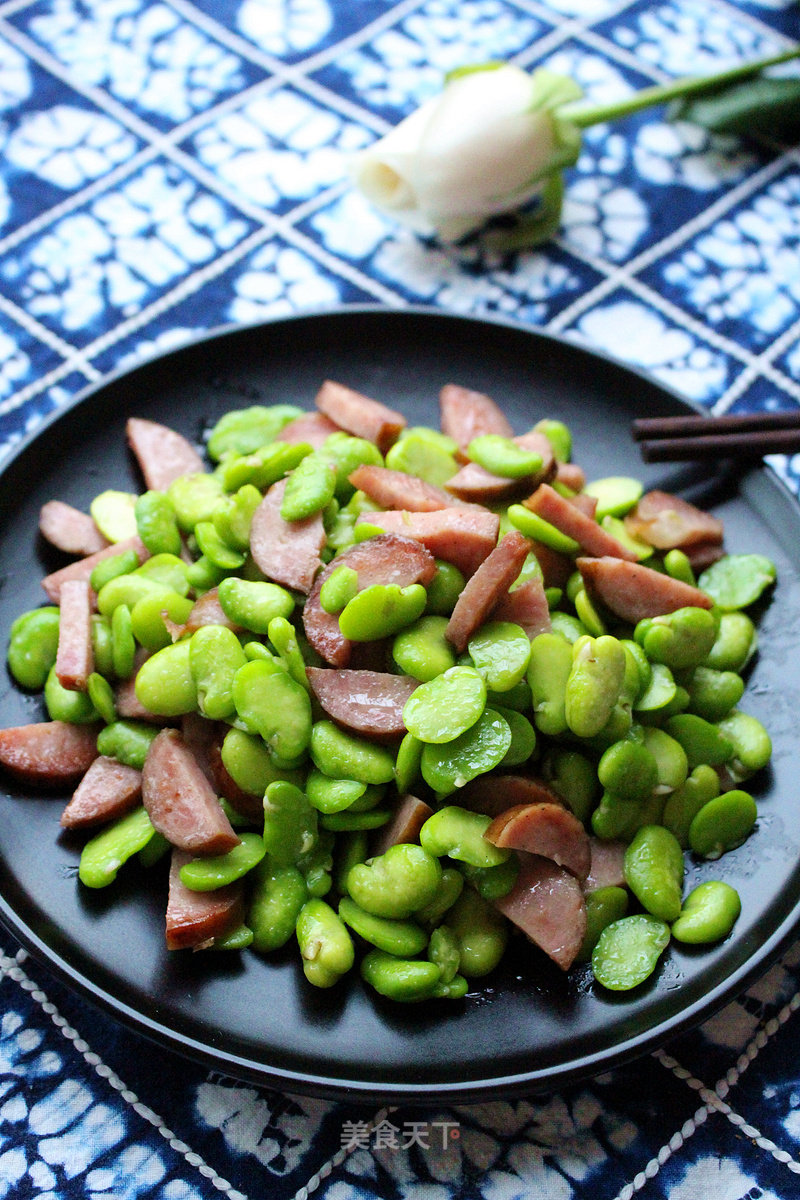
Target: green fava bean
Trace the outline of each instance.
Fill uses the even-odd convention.
[[[374,444],[368,440],[341,432],[335,432],[328,437],[318,453],[336,470],[336,487],[335,494],[339,500],[345,501],[351,497],[355,490],[349,480],[350,475],[361,465],[384,466],[384,460],[380,452]]]
[[[658,770],[657,791],[665,795],[682,786],[689,772],[687,755],[680,742],[660,728],[646,727],[643,731],[644,744],[655,758]]]
[[[312,447],[307,443],[290,444],[282,442],[275,442],[261,446],[257,451],[247,455],[231,455],[222,462],[218,474],[226,492],[235,492],[245,485],[249,484],[263,491],[294,469],[312,451]]]
[[[311,689],[307,677],[303,657],[298,643],[295,629],[287,619],[283,616],[274,618],[269,622],[268,631],[269,639],[277,651],[286,667],[291,678],[310,693]]]
[[[622,740],[615,743],[604,752],[598,765],[598,777],[604,788],[622,798],[633,801],[643,801],[652,794],[658,782],[658,768],[655,758],[645,745],[629,740]]]
[[[621,517],[635,507],[641,497],[643,490],[643,484],[635,478],[620,476],[612,476],[592,481],[584,487],[583,492],[597,500],[595,518],[599,522],[607,515]]]
[[[474,668],[467,666],[455,666],[415,690],[404,706],[403,719],[407,730],[424,743],[437,745],[451,742],[475,725],[485,710],[487,689],[484,680]]]
[[[113,882],[120,867],[130,858],[144,847],[153,835],[154,829],[145,808],[140,807],[113,822],[94,837],[85,845],[81,854],[78,873],[80,880],[85,886],[96,889],[104,887]]]
[[[456,977],[460,962],[460,950],[458,940],[453,931],[446,926],[440,926],[432,931],[428,945],[428,956],[429,960],[439,966],[441,971],[441,984],[448,984]]]
[[[689,830],[694,817],[707,802],[720,794],[719,776],[713,768],[706,764],[701,764],[694,769],[683,785],[674,791],[667,800],[663,810],[661,823],[672,832],[683,850],[689,848]]]
[[[444,616],[428,615],[421,618],[396,635],[392,647],[392,657],[399,670],[426,684],[454,667],[456,662],[454,648],[444,635],[449,621]]]
[[[190,669],[196,687],[198,708],[202,714],[212,720],[223,720],[233,716],[236,711],[233,698],[233,683],[236,673],[247,661],[244,651],[234,632],[225,626],[209,625],[198,628],[190,640]]]
[[[231,496],[224,499],[214,510],[212,518],[216,531],[223,542],[240,551],[247,551],[249,547],[252,519],[262,499],[261,492],[251,484],[245,484]]]
[[[598,638],[587,637],[576,642],[573,648],[573,660],[565,691],[565,714],[568,728],[577,736],[589,738],[599,733],[609,720],[620,697],[624,679],[626,661],[623,647],[616,638],[606,635]]]
[[[207,449],[209,455],[216,463],[229,454],[248,454],[273,441],[286,424],[302,415],[302,410],[293,405],[279,404],[270,406],[255,405],[225,413],[215,424],[208,438]]]
[[[532,697],[530,687],[526,680],[522,680],[512,688],[502,692],[497,692],[487,689],[487,703],[489,707],[500,708],[526,714],[532,709]]]
[[[188,566],[181,558],[166,552],[149,557],[138,567],[134,573],[137,577],[144,577],[166,589],[177,592],[185,596],[189,593]]]
[[[208,949],[216,951],[235,951],[249,948],[253,944],[254,938],[253,932],[246,924],[242,923],[215,938]]]
[[[714,860],[743,843],[752,831],[758,815],[755,801],[750,794],[738,788],[717,796],[709,801],[701,808],[692,821],[689,830],[689,844],[692,851],[705,859]]]
[[[251,870],[264,858],[266,850],[263,840],[260,835],[253,833],[243,833],[237,846],[223,854],[193,859],[183,865],[180,870],[180,878],[184,885],[192,891],[212,891],[228,885],[241,878]]]
[[[284,520],[290,522],[303,520],[312,516],[326,507],[333,497],[336,489],[336,468],[318,452],[314,452],[303,459],[289,476],[280,509],[280,514]]]
[[[348,897],[344,897],[339,901],[338,911],[341,918],[353,931],[380,950],[399,957],[408,957],[420,953],[428,944],[428,934],[421,926],[410,920],[398,920],[376,916],[367,912]]]
[[[90,674],[87,680],[87,694],[95,710],[105,723],[110,724],[116,720],[116,703],[113,689],[104,677],[95,671]]]
[[[738,892],[724,881],[712,880],[700,884],[686,897],[679,918],[672,924],[672,935],[680,942],[693,945],[717,942],[728,936],[741,912],[741,902]]]
[[[131,549],[100,560],[91,572],[90,579],[90,585],[95,592],[99,592],[106,583],[120,575],[129,574],[135,571],[139,564],[139,556],[135,550]]]
[[[386,466],[420,478],[437,486],[441,487],[456,474],[459,468],[454,456],[455,443],[450,440],[446,442],[430,437],[430,433],[436,431],[421,430],[417,432],[409,431],[386,454]]]
[[[614,538],[626,549],[636,556],[637,560],[641,562],[651,558],[654,553],[654,548],[640,539],[633,536],[629,531],[623,520],[611,515],[605,515],[600,521],[601,527]]]
[[[347,889],[350,896],[359,906],[375,916],[399,919],[405,919],[431,902],[436,894],[442,875],[442,869],[437,858],[416,844],[402,843],[391,846],[384,854],[352,867],[347,879]]]
[[[137,532],[141,540],[151,554],[169,553],[179,556],[181,549],[181,537],[174,506],[167,495],[162,491],[149,490],[136,499],[134,511]]]
[[[138,700],[149,712],[165,716],[177,716],[197,710],[197,691],[190,665],[190,639],[185,639],[160,649],[144,662],[136,674],[135,691]]]
[[[710,596],[721,611],[732,611],[747,607],[756,601],[768,587],[776,581],[776,569],[774,563],[763,555],[755,554],[736,554],[723,557],[702,572],[698,580],[698,586]]]
[[[475,891],[469,887],[464,889],[458,899],[448,912],[446,925],[457,937],[460,955],[459,972],[468,979],[486,975],[499,964],[508,942],[509,926],[505,918]]]
[[[221,756],[223,765],[235,784],[245,792],[252,795],[262,796],[270,783],[283,780],[299,786],[302,779],[301,772],[280,770],[274,763],[269,751],[260,737],[232,727],[226,734],[221,747]]]
[[[669,830],[659,825],[648,825],[638,830],[625,852],[624,861],[624,871],[626,882],[642,905],[651,915],[669,923],[677,919],[681,909],[681,899],[684,870],[683,852],[677,840]]]
[[[596,980],[607,989],[613,991],[626,991],[640,985],[651,975],[661,954],[670,941],[669,925],[649,914],[625,916],[604,929],[592,954],[592,969]]]
[[[121,604],[125,604],[130,609],[143,597],[154,594],[167,595],[173,590],[159,582],[137,573],[115,576],[102,587],[97,597],[98,610],[103,615],[111,617],[115,609]]]
[[[339,616],[339,627],[344,637],[352,641],[371,641],[392,635],[416,621],[423,613],[427,600],[425,588],[418,583],[402,588],[393,584],[385,585],[377,584],[366,588],[349,601]]]
[[[198,597],[203,593],[217,586],[225,577],[225,572],[210,562],[204,555],[187,566],[187,581]]]
[[[352,568],[342,565],[334,570],[321,586],[319,597],[319,603],[326,613],[335,615],[341,612],[358,591],[358,573]]]
[[[536,423],[533,429],[544,434],[550,443],[556,460],[560,462],[570,462],[572,449],[572,436],[570,430],[563,422],[554,419],[544,418]]]
[[[634,639],[642,646],[651,662],[660,662],[674,670],[697,666],[707,657],[717,637],[717,622],[714,615],[707,609],[696,607],[683,607],[671,613],[641,620],[634,629]]]
[[[111,618],[112,648],[112,660],[114,671],[118,678],[127,678],[134,672],[136,645],[132,627],[131,611],[126,604],[120,604],[115,608]]]
[[[678,549],[673,549],[664,555],[664,567],[667,574],[674,578],[686,583],[691,586],[697,586],[694,572],[689,558],[684,552]]]
[[[501,761],[501,766],[507,768],[520,765],[527,762],[534,756],[536,749],[536,732],[530,721],[520,712],[510,709],[506,709],[499,705],[493,705],[494,710],[508,723],[511,734],[511,743],[509,749]]]
[[[137,533],[136,519],[134,513],[134,508],[137,498],[135,494],[109,489],[95,497],[90,504],[90,513],[98,528],[108,541],[114,543],[128,539]]]
[[[395,767],[395,783],[400,796],[405,795],[413,789],[420,777],[421,757],[424,743],[408,732],[403,739],[398,749]]]
[[[469,640],[468,649],[476,669],[485,679],[487,687],[496,692],[502,693],[512,688],[525,678],[531,655],[531,641],[519,625],[510,622],[488,621]]]
[[[626,915],[628,906],[628,894],[624,888],[616,886],[606,886],[591,891],[585,896],[587,925],[583,941],[576,957],[577,962],[589,962],[595,947],[604,929]]]
[[[754,623],[747,614],[740,612],[723,612],[720,616],[719,630],[714,644],[702,665],[724,671],[742,672],[757,648],[757,636]]]
[[[580,549],[578,542],[562,532],[553,525],[522,505],[514,504],[507,509],[508,518],[514,528],[526,536],[564,554],[575,555]]]
[[[264,825],[263,842],[274,866],[296,865],[315,848],[318,838],[317,813],[311,806],[305,794],[293,784],[283,781],[277,781],[268,785],[264,800]]]
[[[605,624],[593,602],[584,588],[580,588],[576,594],[573,602],[577,616],[588,633],[594,637],[599,637],[607,632]]]
[[[14,621],[11,627],[8,654],[8,666],[14,679],[20,686],[33,690],[41,690],[56,660],[59,631],[59,609],[52,605],[24,613]]]
[[[465,877],[461,870],[451,867],[444,867],[436,892],[429,903],[414,912],[415,919],[429,927],[438,925],[445,914],[458,899],[464,887]]]
[[[367,954],[361,964],[362,979],[381,995],[393,1000],[403,1002],[412,1002],[431,998],[441,978],[441,970],[438,965],[429,961],[400,958],[375,948]]]
[[[661,713],[671,705],[675,698],[678,689],[673,675],[668,667],[657,662],[651,665],[649,682],[634,704],[634,712],[644,714]]]
[[[507,721],[496,711],[486,708],[477,722],[458,737],[444,744],[424,744],[421,760],[421,773],[426,783],[441,795],[447,795],[479,775],[492,770],[502,762],[511,744],[511,731]]]
[[[435,813],[424,822],[419,833],[420,845],[431,854],[437,857],[447,856],[457,861],[461,861],[480,868],[494,867],[507,861],[513,855],[510,850],[497,848],[483,837],[492,819],[484,814],[464,809],[457,806],[446,806]]]
[[[254,869],[255,885],[252,892],[246,921],[253,931],[253,948],[259,952],[266,953],[284,946],[294,934],[299,913],[309,898],[307,885],[301,872],[294,866],[277,866],[266,858]]]
[[[165,592],[157,591],[138,600],[130,611],[132,632],[138,643],[148,649],[157,650],[171,644],[172,638],[164,620],[164,615],[177,625],[185,624],[193,606],[194,601],[175,592]]]
[[[720,727],[709,722],[698,716],[687,713],[680,713],[666,720],[665,727],[666,732],[680,743],[686,752],[689,772],[703,762],[713,766],[721,765],[727,762],[734,756],[734,744],[726,737]]]
[[[518,856],[513,855],[504,862],[496,866],[488,867],[476,867],[462,861],[461,870],[465,878],[481,897],[489,901],[500,899],[511,891],[519,875],[520,861]]]
[[[713,723],[719,721],[728,715],[742,697],[744,690],[744,682],[740,675],[730,671],[720,671],[699,665],[693,673],[687,689],[690,698],[689,711]]]
[[[598,785],[596,770],[592,762],[584,755],[577,751],[558,749],[553,749],[548,752],[543,762],[545,778],[552,788],[559,794],[579,820],[586,824],[590,818],[591,812],[597,797]]]
[[[151,744],[158,733],[158,728],[141,721],[127,720],[118,720],[102,729],[98,734],[97,747],[99,754],[113,758],[125,765],[133,767],[138,770],[142,770]]]
[[[368,787],[365,783],[348,779],[335,779],[325,775],[321,771],[314,770],[309,773],[306,783],[306,793],[310,804],[319,811],[326,814],[340,812],[350,807],[366,793]]]
[[[589,632],[578,618],[568,613],[557,611],[551,611],[551,632],[562,636],[571,646],[580,638]]]
[[[198,548],[204,557],[216,567],[225,571],[235,571],[245,563],[245,553],[227,544],[221,537],[215,524],[211,519],[197,523],[194,529],[194,535]]]
[[[464,576],[456,566],[441,559],[436,559],[437,571],[427,588],[427,600],[425,612],[430,615],[449,616],[452,612],[465,584]]]
[[[168,487],[167,494],[173,505],[179,527],[186,533],[191,533],[199,522],[212,520],[214,510],[223,498],[223,487],[220,481],[215,475],[200,473],[179,476]]]
[[[67,689],[62,686],[53,667],[48,674],[44,687],[44,700],[50,719],[62,721],[72,724],[88,724],[98,720],[99,715],[87,692]]]
[[[510,438],[495,434],[483,434],[472,439],[467,448],[468,457],[487,471],[495,475],[511,479],[521,479],[534,474],[541,470],[543,461],[540,454],[526,449],[516,443]]]
[[[545,735],[556,736],[566,731],[566,686],[572,667],[573,651],[571,643],[561,633],[543,633],[532,639],[527,679],[531,690],[532,704],[535,726]]]
[[[305,903],[297,918],[296,934],[301,953],[304,973],[308,981],[315,986],[325,988],[332,986],[353,966],[355,956],[353,943],[344,923],[338,915],[324,900],[313,898]]]
[[[737,781],[741,781],[766,766],[770,759],[772,751],[772,743],[768,732],[758,719],[748,714],[735,710],[717,724],[721,734],[733,745],[733,756],[727,763],[727,769]]]
[[[345,895],[347,877],[352,867],[359,863],[365,862],[369,856],[369,835],[367,831],[359,830],[342,833],[335,838],[333,872],[333,884],[337,892]]]
[[[312,722],[311,706],[308,693],[283,670],[264,660],[253,660],[247,662],[237,670],[233,678],[232,696],[236,712],[249,732],[260,734],[271,751],[280,759],[288,762],[298,759],[308,748],[311,736]]]
[[[288,591],[276,584],[229,577],[220,582],[218,588],[218,599],[225,615],[233,622],[255,633],[264,634],[268,632],[270,621],[277,617],[289,618],[296,604]]]
[[[368,784],[383,784],[391,782],[394,777],[394,760],[388,749],[342,729],[330,721],[323,720],[315,723],[312,729],[310,747],[311,758],[318,770],[335,779],[351,779]]]

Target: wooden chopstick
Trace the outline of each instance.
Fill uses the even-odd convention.
[[[766,454],[777,453],[791,454],[800,451],[800,410],[771,413],[729,414],[720,417],[688,416],[636,419],[632,426],[633,438],[639,442],[642,458],[647,462],[684,461],[721,458],[758,459]]]

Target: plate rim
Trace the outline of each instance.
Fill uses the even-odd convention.
[[[366,1098],[410,1104],[429,1104],[434,1097],[468,1102],[552,1090],[554,1077],[559,1088],[633,1061],[702,1023],[745,991],[752,982],[764,974],[796,936],[800,911],[787,915],[739,968],[694,1002],[654,1028],[629,1036],[617,1047],[583,1055],[566,1066],[542,1068],[480,1080],[437,1082],[434,1086],[410,1082],[379,1086],[370,1081],[344,1081],[321,1072],[301,1072],[281,1067],[269,1067],[169,1027],[104,989],[74,966],[32,929],[0,892],[0,923],[47,969],[74,992],[90,1000],[129,1030],[194,1062],[257,1085],[336,1099]],[[117,369],[79,391],[64,405],[52,411],[0,461],[0,479],[51,427],[113,385],[183,354],[194,354],[202,346],[262,328],[328,318],[337,320],[362,316],[415,317],[507,329],[544,342],[552,342],[594,361],[605,362],[653,387],[685,409],[705,412],[702,406],[690,400],[648,372],[579,339],[558,334],[503,317],[456,313],[429,306],[391,307],[379,304],[351,304],[281,315],[246,323],[226,323],[193,335],[182,342]],[[782,479],[765,462],[752,471],[796,510],[799,503]]]

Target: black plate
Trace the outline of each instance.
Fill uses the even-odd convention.
[[[0,914],[8,928],[73,986],[135,1030],[236,1077],[318,1094],[426,1101],[446,1096],[463,1100],[555,1087],[641,1054],[708,1016],[766,968],[792,933],[800,894],[796,778],[800,619],[800,508],[767,471],[752,472],[737,484],[724,474],[642,466],[628,432],[632,417],[683,412],[687,406],[656,383],[579,346],[516,327],[419,310],[347,309],[218,333],[104,383],[59,415],[17,454],[0,479],[2,590],[0,597],[0,640],[5,646],[12,619],[43,601],[38,579],[59,560],[36,535],[38,509],[53,496],[83,508],[105,487],[138,490],[140,484],[124,443],[125,417],[136,414],[168,423],[199,442],[206,427],[226,410],[255,402],[287,401],[310,407],[320,382],[329,376],[396,406],[414,422],[434,422],[440,385],[452,379],[493,395],[521,431],[545,414],[568,422],[574,433],[576,458],[592,477],[631,473],[711,506],[725,520],[729,550],[765,552],[779,564],[778,589],[760,624],[760,653],[750,676],[744,707],[767,723],[775,742],[773,765],[756,787],[761,817],[747,844],[717,863],[690,868],[688,884],[713,876],[729,879],[742,894],[743,914],[728,942],[699,954],[671,948],[654,980],[621,1000],[601,992],[582,968],[564,976],[521,938],[480,992],[457,1004],[397,1006],[365,993],[357,978],[325,993],[307,986],[292,952],[265,961],[254,954],[167,954],[163,944],[164,877],[131,871],[106,893],[89,893],[76,883],[77,842],[57,832],[62,796],[31,795],[13,786],[0,794]],[[40,700],[17,692],[6,675],[1,685],[2,725],[11,726],[40,718]]]

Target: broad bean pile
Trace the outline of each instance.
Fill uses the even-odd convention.
[[[7,665],[22,689],[42,690],[51,732],[74,726],[89,743],[85,762],[38,770],[33,727],[0,732],[0,763],[30,784],[58,782],[87,772],[61,820],[74,838],[90,833],[79,855],[80,887],[109,887],[120,870],[140,873],[143,887],[165,887],[159,863],[170,863],[167,946],[268,954],[295,939],[308,983],[330,988],[356,965],[366,984],[395,1001],[459,999],[498,965],[516,928],[563,968],[589,963],[598,987],[620,991],[638,987],[652,972],[672,939],[695,946],[730,936],[740,911],[739,895],[723,880],[708,880],[684,895],[686,856],[712,861],[742,844],[758,821],[755,800],[741,785],[770,760],[770,738],[762,724],[739,707],[758,635],[748,610],[776,578],[773,565],[757,553],[723,554],[721,534],[686,532],[683,501],[650,512],[641,484],[627,477],[586,481],[571,460],[570,430],[548,418],[520,438],[479,428],[470,437],[400,424],[386,440],[359,437],[357,425],[301,440],[307,415],[287,405],[255,406],[227,413],[210,429],[205,448],[210,464],[138,493],[106,491],[93,501],[90,517],[104,547],[78,572],[90,601],[88,668],[69,675],[64,599],[21,615],[12,627]],[[487,484],[480,503],[446,489],[464,471]],[[563,500],[607,540],[598,547],[562,516]],[[185,820],[198,788],[211,787],[216,812]],[[409,508],[380,492],[398,473],[409,481]],[[100,763],[109,774],[101,804],[87,784]],[[650,609],[640,617],[629,602],[642,582]],[[302,583],[310,536],[316,560]],[[409,575],[403,555],[420,555]],[[91,811],[75,814],[89,792]]]

